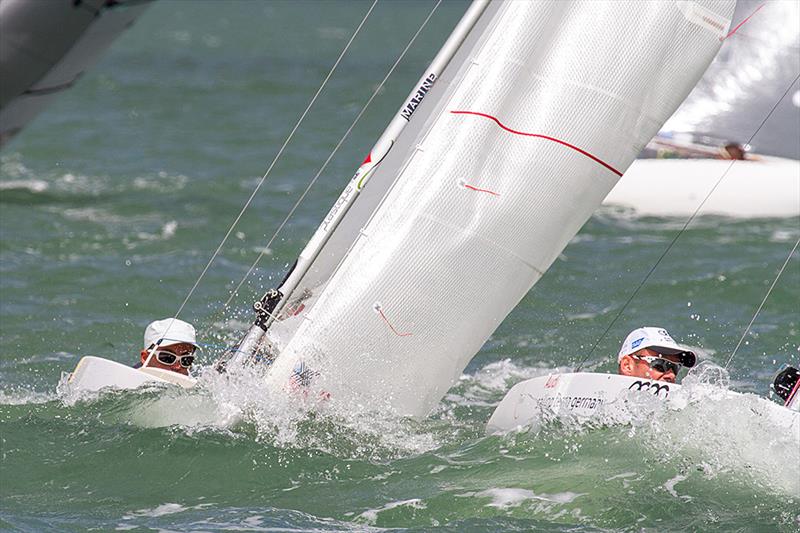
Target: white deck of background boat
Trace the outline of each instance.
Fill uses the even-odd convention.
[[[691,216],[713,189],[713,191],[697,215],[718,215],[745,218],[780,217],[800,217],[800,161],[776,158],[765,158],[760,161],[745,161],[678,159],[644,159],[635,161],[602,203],[631,208],[640,216]],[[715,185],[724,174],[723,178],[715,190]]]

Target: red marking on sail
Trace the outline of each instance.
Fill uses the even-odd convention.
[[[495,196],[499,196],[499,193],[486,189],[484,189],[478,188],[468,184],[463,184],[464,187],[473,191],[487,193]]]
[[[409,332],[401,333],[396,330],[389,321],[383,312],[381,308],[376,308],[376,310],[389,327],[394,334],[401,337],[411,336],[413,334]]]
[[[371,162],[371,151],[366,157],[362,163],[362,166],[367,163]]]
[[[623,176],[621,172],[592,154],[578,147],[560,139],[540,134],[519,131],[508,127],[501,122],[498,118],[484,113],[469,111],[449,111],[453,114],[473,115],[489,119],[495,122],[502,129],[510,133],[523,136],[539,138],[555,142],[576,151],[598,163],[619,176]]]
[[[800,380],[798,380],[795,384],[786,401],[784,405],[788,407],[793,401],[795,397],[800,391]]]
[[[727,34],[724,38],[720,38],[720,41],[723,41],[735,34],[744,24],[760,10],[766,5],[765,3],[758,6],[758,8],[741,22]]]
[[[301,313],[304,309],[305,305],[301,303],[297,308],[293,309],[289,309],[287,313],[290,316],[296,316]]]

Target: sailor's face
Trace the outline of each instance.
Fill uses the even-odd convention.
[[[154,354],[147,365],[149,367],[158,368],[175,372],[188,376],[188,368],[181,367],[180,356],[191,354],[195,351],[195,347],[188,343],[181,343],[171,345],[159,347],[159,351],[165,352],[169,352],[177,356],[172,364],[167,365],[158,360],[159,358]],[[148,350],[142,350],[141,355],[142,364],[147,360],[149,354]]]
[[[677,363],[680,363],[680,359],[678,356],[661,354],[651,349],[647,348],[634,353],[630,356],[632,365],[632,370],[628,375],[654,380],[675,383],[677,377],[671,368],[665,372],[661,372],[656,369],[652,368],[647,360],[641,359],[635,356],[642,356],[657,357]]]

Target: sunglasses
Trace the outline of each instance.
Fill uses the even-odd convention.
[[[650,368],[663,374],[671,370],[676,377],[682,366],[681,364],[660,357],[652,356],[636,356],[637,358],[646,361]]]
[[[189,368],[193,363],[195,358],[193,350],[190,354],[178,355],[166,350],[159,350],[154,354],[158,362],[167,366],[172,366],[178,359],[182,368]]]

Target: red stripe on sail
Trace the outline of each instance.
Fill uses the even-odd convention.
[[[516,135],[539,138],[555,142],[576,151],[598,163],[619,176],[623,176],[621,172],[599,158],[584,150],[565,141],[552,137],[540,134],[531,133],[515,130],[506,126],[497,118],[491,115],[483,113],[471,111],[449,111],[453,114],[473,115],[489,119],[493,121],[502,129],[508,132]]]
[[[725,37],[719,40],[723,41],[735,34],[742,26],[750,20],[750,18],[754,16],[757,12],[763,8],[765,4],[760,4],[756,10],[747,17],[728,33]]]
[[[477,187],[467,184],[463,184],[464,187],[473,191],[487,193],[495,196],[499,196],[499,193],[486,189],[477,188]]]
[[[380,307],[376,307],[375,309],[379,314],[394,334],[400,337],[410,336],[413,334],[409,332],[403,333],[398,332],[392,325],[387,318]]]

